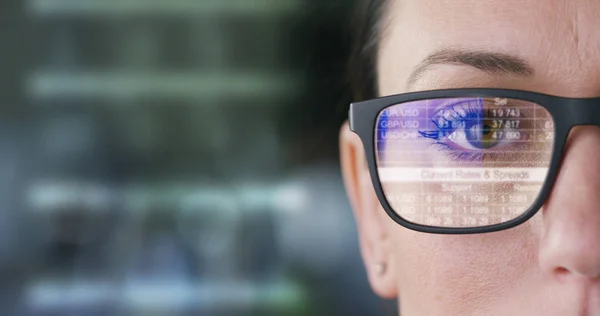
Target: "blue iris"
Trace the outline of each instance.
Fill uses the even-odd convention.
[[[434,127],[432,130],[418,131],[423,138],[429,139],[442,150],[448,151],[455,161],[472,161],[481,159],[483,156],[483,152],[478,150],[461,150],[448,144],[446,140],[451,135],[459,128],[464,129],[465,134],[465,138],[474,148],[483,149],[489,148],[490,143],[486,141],[486,137],[492,132],[492,127],[485,123],[484,119],[486,115],[482,98],[470,101],[464,101],[449,106],[438,111],[431,121]]]

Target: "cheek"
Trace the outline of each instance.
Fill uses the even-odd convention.
[[[400,296],[400,303],[403,308],[411,308],[403,305],[426,306],[432,310],[446,310],[465,314],[489,305],[494,305],[516,293],[512,290],[516,288],[525,288],[535,275],[537,243],[532,224],[525,224],[512,230],[482,235],[434,235],[413,232],[400,227],[394,228],[395,253],[398,275],[398,285]]]

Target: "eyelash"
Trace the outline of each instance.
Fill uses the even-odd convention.
[[[465,119],[479,119],[490,115],[487,110],[480,107],[475,108],[471,107],[469,102],[465,109],[464,102],[460,104],[464,114],[459,112],[455,108],[458,104],[451,105],[439,111],[451,111],[450,114],[451,121],[442,116],[438,115],[431,120],[436,127],[436,130],[424,131],[419,131],[421,137],[432,140],[432,145],[437,147],[440,150],[446,151],[455,162],[471,162],[485,158],[487,154],[481,151],[462,151],[451,146],[441,141],[457,129],[456,128],[453,123],[460,121],[464,124]],[[449,122],[448,127],[440,126],[439,119]]]

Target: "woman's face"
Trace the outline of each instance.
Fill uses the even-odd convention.
[[[549,199],[537,215],[523,225],[501,232],[473,235],[437,235],[415,232],[401,227],[386,215],[375,196],[366,165],[362,143],[345,125],[341,133],[342,167],[349,196],[357,219],[362,253],[371,284],[376,293],[385,298],[398,298],[402,316],[439,315],[600,315],[600,158],[600,129],[596,127],[577,127],[570,133],[562,167]],[[569,97],[585,97],[600,96],[600,0],[395,0],[387,7],[378,65],[379,94],[386,95],[432,89],[481,87],[519,89]],[[436,52],[449,50],[456,52],[489,52],[513,56],[526,62],[530,72],[486,72],[458,61],[420,67],[423,61]],[[418,76],[412,76],[417,68],[422,70]]]

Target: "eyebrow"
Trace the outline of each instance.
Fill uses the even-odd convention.
[[[482,51],[472,51],[452,49],[441,49],[429,55],[414,69],[407,82],[407,86],[411,86],[418,80],[434,65],[443,64],[464,65],[473,67],[494,75],[500,75],[511,74],[521,76],[531,76],[535,73],[533,67],[526,61],[519,57],[502,53]]]

